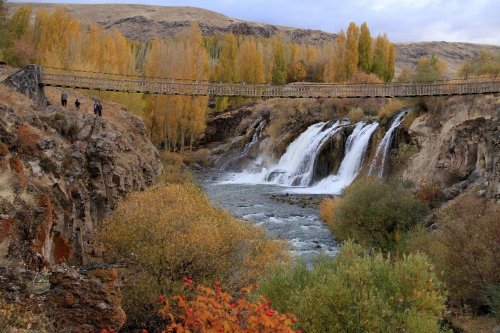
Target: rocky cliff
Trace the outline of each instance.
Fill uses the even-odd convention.
[[[403,171],[403,178],[418,184],[433,184],[444,190],[447,199],[451,199],[464,191],[475,191],[476,195],[500,199],[500,97],[492,95],[485,96],[467,96],[447,98],[429,98],[425,100],[424,107],[426,112],[414,120],[408,131],[413,144],[418,147],[418,152],[409,159],[407,168]]]
[[[6,259],[22,259],[31,268],[35,269],[52,264],[86,264],[93,253],[93,234],[121,198],[132,191],[140,191],[153,182],[162,169],[157,151],[150,142],[142,121],[117,105],[104,104],[104,117],[96,117],[87,110],[93,104],[90,99],[80,97],[83,104],[82,110],[65,109],[56,105],[60,92],[48,89],[49,100],[54,104],[42,108],[26,97],[4,86],[0,86],[0,168],[1,172],[0,191],[0,262]],[[76,96],[70,95],[70,106]]]

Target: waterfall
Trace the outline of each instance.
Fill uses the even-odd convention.
[[[378,126],[378,123],[367,124],[363,122],[359,122],[355,127],[352,133],[348,138],[346,143],[345,154],[337,174],[326,177],[314,186],[307,188],[296,189],[292,192],[299,193],[322,194],[340,194],[343,188],[351,184],[357,176],[362,165],[363,159],[365,154],[371,137]]]
[[[236,162],[246,157],[250,151],[252,147],[256,145],[258,141],[260,133],[265,126],[266,124],[266,120],[261,120],[254,132],[251,141],[246,144],[241,152],[236,156],[232,158],[227,161],[220,167],[220,171],[226,171],[230,169],[235,163]]]
[[[325,142],[341,129],[341,126],[348,123],[338,121],[326,123],[322,122],[312,125],[305,131],[287,147],[286,151],[277,164],[266,176],[265,181],[278,184],[292,186],[307,186],[311,185],[313,179],[314,165],[318,154]]]
[[[387,156],[392,140],[394,131],[397,129],[402,122],[405,115],[407,114],[408,110],[403,110],[396,115],[393,120],[389,129],[384,136],[377,148],[375,156],[371,162],[368,174],[377,176],[381,178],[384,178],[385,167]]]

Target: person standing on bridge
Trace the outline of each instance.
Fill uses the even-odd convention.
[[[63,107],[66,107],[67,103],[68,96],[67,93],[63,91],[61,94],[61,103]]]

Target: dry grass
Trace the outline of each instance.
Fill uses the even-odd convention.
[[[352,123],[356,123],[360,121],[365,115],[364,110],[359,107],[354,107],[356,108],[351,108],[347,116],[349,118]]]
[[[5,201],[13,205],[15,197],[15,194],[12,188],[12,177],[10,173],[3,173],[1,174],[0,175],[0,201]]]
[[[493,328],[500,326],[500,323],[493,318],[485,316],[473,317],[460,316],[458,317],[454,317],[450,320],[454,325],[461,329],[463,333],[487,333],[496,332]]]
[[[377,117],[378,116],[379,120],[387,119],[390,118],[397,112],[408,106],[408,102],[403,101],[398,99],[389,99],[387,103],[379,109],[378,113]]]
[[[34,146],[40,139],[40,137],[35,131],[32,127],[26,124],[21,124],[23,125],[20,125],[17,131],[17,139],[22,143],[28,146]]]

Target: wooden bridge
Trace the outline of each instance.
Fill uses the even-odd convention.
[[[79,71],[69,71],[41,67],[39,85],[105,91],[125,92],[151,94],[202,96],[234,96],[256,98],[367,98],[404,97],[429,96],[463,95],[500,93],[500,77],[481,78],[444,81],[377,84],[331,84],[309,83],[294,83],[282,85],[262,84],[200,82],[131,76],[122,76],[114,74],[100,73],[91,73]]]

